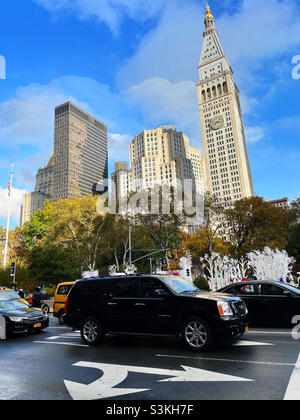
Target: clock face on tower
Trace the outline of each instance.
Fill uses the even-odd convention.
[[[224,120],[223,116],[220,115],[220,116],[213,117],[210,122],[210,128],[214,130],[218,130],[222,128],[223,128],[224,124]]]

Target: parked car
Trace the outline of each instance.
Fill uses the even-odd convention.
[[[137,276],[116,276],[88,279],[77,281],[70,291],[66,301],[64,321],[66,325],[76,329],[80,329],[83,342],[93,346],[102,340],[106,333],[120,334],[179,336],[188,348],[199,351],[203,351],[209,349],[214,341],[242,336],[247,329],[247,307],[239,297],[231,297],[219,293],[203,292],[185,280],[175,276],[135,275]]]
[[[68,294],[75,282],[66,282],[58,284],[55,294],[55,296],[53,306],[53,316],[57,318],[58,318],[60,324],[62,325],[64,324],[63,317],[65,310],[65,304],[67,297]]]
[[[31,308],[26,304],[16,299],[11,299],[9,300],[0,300],[0,316],[4,317],[6,321],[6,330],[7,334],[32,332],[35,331],[40,331],[44,329],[49,326],[49,320],[48,316],[41,311],[34,308]]]
[[[291,325],[292,319],[295,315],[300,315],[300,290],[294,287],[284,283],[272,281],[250,281],[232,284],[221,289],[218,291],[242,298],[245,302],[249,312],[249,323],[252,325],[268,325],[287,326]]]

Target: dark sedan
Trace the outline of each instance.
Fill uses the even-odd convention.
[[[48,316],[43,313],[40,309],[35,308],[31,308],[27,305],[21,301],[14,299],[9,300],[0,300],[0,315],[5,321],[6,331],[6,335],[9,335],[13,333],[23,333],[43,330],[49,326],[49,320]]]
[[[287,284],[273,281],[250,281],[246,282],[242,282],[229,285],[219,290],[219,292],[227,293],[242,298],[245,302],[249,312],[248,316],[250,324],[253,325],[291,326],[293,317],[300,314],[300,290]]]

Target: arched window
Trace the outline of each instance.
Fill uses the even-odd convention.
[[[222,88],[220,84],[217,85],[218,95],[222,95]]]
[[[217,96],[216,88],[214,85],[212,88],[212,94],[214,98]]]
[[[228,92],[227,82],[224,82],[223,85],[223,93],[225,94],[229,93]]]
[[[204,89],[202,92],[202,101],[206,101],[206,94]]]
[[[210,99],[211,99],[211,91],[209,87],[207,90],[207,98]]]

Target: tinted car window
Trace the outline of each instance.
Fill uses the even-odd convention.
[[[232,287],[226,288],[224,291],[224,293],[226,293],[234,295],[235,293],[235,288],[233,285]]]
[[[135,279],[133,278],[121,278],[116,280],[115,279],[112,291],[112,297],[118,297],[116,298],[123,297],[132,297],[133,295],[135,284]]]
[[[158,296],[154,294],[155,290],[160,289],[166,290],[162,285],[160,282],[155,279],[149,278],[144,278],[140,280],[139,287],[137,295],[137,297],[144,298],[151,298],[156,297]]]
[[[236,286],[236,294],[237,296],[254,295],[256,294],[256,289],[254,285],[250,284],[251,285],[242,285]]]
[[[275,285],[270,284],[262,284],[259,286],[260,290],[260,294],[263,295],[283,295],[285,294],[285,290],[282,288]]]

